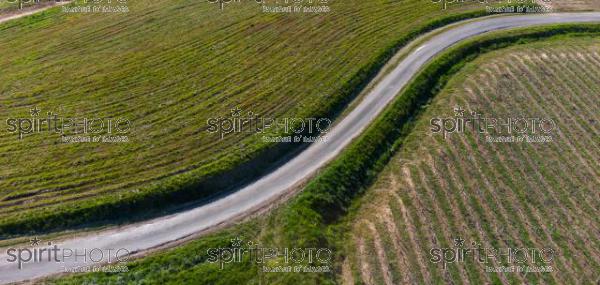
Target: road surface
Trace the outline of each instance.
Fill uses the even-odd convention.
[[[293,186],[311,176],[317,170],[335,157],[347,146],[373,121],[417,72],[436,55],[458,42],[489,31],[545,24],[568,23],[600,22],[600,12],[586,13],[524,15],[506,16],[480,19],[450,28],[430,38],[406,57],[388,74],[384,76],[353,110],[328,132],[326,142],[314,143],[288,162],[259,180],[229,195],[199,207],[171,215],[114,229],[105,230],[88,235],[60,241],[57,245],[62,253],[76,252],[81,255],[77,260],[70,258],[63,262],[48,262],[45,254],[43,261],[23,263],[20,270],[17,262],[10,262],[15,254],[9,256],[7,249],[0,249],[0,283],[7,283],[43,277],[61,272],[66,268],[91,265],[90,257],[98,261],[102,251],[102,262],[131,252],[147,250],[194,234],[227,222],[253,211],[267,204],[290,190]],[[48,248],[46,241],[42,241],[38,247]],[[88,253],[87,262],[82,259],[86,251]],[[26,252],[22,252],[23,259],[27,258]]]

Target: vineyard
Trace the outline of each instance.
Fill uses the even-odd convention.
[[[600,116],[600,40],[588,38],[541,42],[489,53],[470,63],[451,79],[450,83],[430,105],[401,150],[392,160],[365,198],[352,223],[353,232],[340,278],[347,284],[361,283],[368,284],[442,283],[501,284],[531,283],[560,284],[591,284],[597,282],[600,257],[598,236],[600,221],[598,217],[600,180]],[[475,111],[491,118],[525,117],[530,118],[550,118],[556,122],[556,129],[550,134],[552,142],[487,142],[486,135],[476,132],[452,133],[445,137],[431,131],[430,119],[455,117],[457,107],[466,111]],[[513,265],[501,259],[493,259],[484,264],[467,258],[465,262],[436,262],[432,249],[491,248],[497,249],[518,248],[553,249],[556,255],[549,264],[554,271],[547,273],[502,273],[490,272],[494,268]]]
[[[600,10],[600,0],[540,0],[503,2],[415,0],[384,1],[120,0],[0,0],[0,248],[0,284],[19,281],[52,284],[600,284],[600,73],[600,13],[561,13]],[[65,252],[75,252],[73,263],[65,260]],[[93,261],[92,254],[99,251],[103,258]]]

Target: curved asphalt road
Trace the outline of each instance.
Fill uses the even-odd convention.
[[[68,249],[79,254],[92,251],[86,263],[83,257],[67,259],[63,262],[48,262],[45,254],[43,262],[31,262],[22,264],[22,269],[18,269],[18,263],[8,261],[13,259],[5,249],[0,250],[0,284],[37,278],[61,272],[66,268],[91,265],[90,256],[95,260],[100,259],[100,251],[96,249],[104,250],[103,261],[107,261],[109,257],[114,261],[115,255],[127,254],[126,250],[116,251],[122,248],[132,252],[146,250],[197,233],[233,219],[264,205],[275,198],[283,194],[294,185],[308,177],[333,158],[368,126],[394,98],[410,79],[434,56],[457,42],[488,31],[545,24],[566,23],[600,22],[600,12],[592,13],[576,13],[508,16],[482,19],[452,28],[433,37],[411,53],[396,67],[378,83],[360,103],[328,133],[327,143],[314,143],[292,160],[256,182],[232,194],[210,203],[191,210],[120,228],[101,231],[92,235],[74,238],[59,242],[59,248]],[[63,250],[62,253],[69,255],[69,251]],[[39,245],[46,246],[46,240]],[[26,260],[27,254],[21,253]]]

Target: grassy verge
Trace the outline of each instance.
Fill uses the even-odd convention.
[[[597,36],[600,32],[600,25],[555,25],[508,32],[493,33],[460,44],[437,58],[420,73],[375,123],[347,150],[296,197],[267,217],[260,218],[244,225],[192,242],[188,245],[133,262],[128,273],[115,274],[101,273],[73,276],[51,282],[77,285],[82,282],[95,282],[99,283],[114,282],[129,283],[145,281],[151,283],[174,283],[184,281],[193,281],[203,284],[231,284],[231,282],[293,284],[334,284],[340,270],[348,229],[347,219],[358,214],[353,210],[361,195],[397,149],[402,146],[403,140],[411,130],[415,121],[427,104],[444,86],[450,77],[469,61],[486,52],[514,45],[530,43],[543,39],[567,36]],[[206,262],[206,250],[215,247],[228,246],[229,239],[237,236],[250,237],[267,245],[279,247],[300,247],[331,248],[337,253],[334,272],[327,274],[261,274],[259,266],[247,260],[238,264],[231,264],[220,270],[216,264]]]

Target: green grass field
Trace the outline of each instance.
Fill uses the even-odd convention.
[[[549,35],[548,31],[582,32],[583,27],[561,26],[492,34],[451,50],[431,65],[433,69],[444,66],[443,61],[458,53],[472,59],[471,51],[482,52],[499,47],[486,45],[487,49],[477,51],[470,48],[491,40],[497,44],[512,36],[518,41],[526,39],[529,43],[485,54],[464,66],[461,60],[438,76],[418,78],[369,130],[341,157],[329,167],[301,193],[283,206],[248,222],[199,239],[177,248],[128,263],[129,273],[95,273],[48,280],[50,284],[105,284],[109,283],[192,284],[390,284],[437,282],[504,283],[595,283],[599,256],[594,233],[598,228],[596,195],[600,176],[593,163],[598,161],[597,135],[597,89],[600,78],[590,71],[600,68],[599,25],[590,26],[591,34],[576,37],[560,35],[548,40],[538,40]],[[429,119],[439,116],[452,116],[454,104],[460,104],[491,116],[525,115],[550,116],[560,122],[555,144],[543,145],[499,145],[478,143],[476,136],[456,134],[447,141],[429,134]],[[559,250],[552,274],[529,274],[525,276],[483,273],[478,264],[450,265],[445,272],[436,264],[428,263],[426,248],[434,243],[441,248],[449,245],[457,237],[501,247],[505,245],[534,247],[545,246]],[[234,236],[267,247],[326,247],[335,251],[333,274],[293,274],[261,273],[261,266],[246,260],[220,268],[218,264],[207,262],[207,249],[230,246]],[[419,116],[416,122],[395,119],[395,115],[406,116],[414,112],[403,110],[403,101],[422,85],[419,80],[432,80],[444,85],[446,74],[452,74],[450,81]],[[380,161],[366,145],[387,145],[382,134],[393,134],[398,126],[412,131],[405,137],[401,134],[394,148],[399,149],[364,196],[360,194],[361,185],[369,184],[368,176],[377,176],[378,166],[361,167],[363,161]],[[462,67],[457,75],[454,67]],[[356,166],[343,162],[354,161]],[[432,72],[429,66],[424,72]]]
[[[392,160],[370,191],[353,222],[352,238],[347,247],[348,256],[341,277],[348,284],[449,283],[499,283],[591,284],[597,282],[600,263],[598,232],[600,221],[598,217],[600,180],[600,116],[600,40],[587,38],[544,42],[511,48],[487,54],[468,64],[430,105],[401,150]],[[472,132],[450,134],[447,139],[432,133],[429,118],[454,116],[454,106],[477,111],[487,117],[502,118],[551,118],[557,122],[557,131],[552,134],[554,141],[547,143],[502,143],[486,142],[485,135]],[[557,250],[552,273],[487,273],[484,265],[476,262],[450,263],[446,272],[441,263],[431,262],[431,248],[454,248],[454,237],[466,239],[465,248],[473,241],[487,248],[551,248]],[[498,266],[504,263],[490,262],[487,266]]]
[[[0,25],[0,82],[2,130],[0,137],[0,235],[58,229],[97,220],[115,220],[195,198],[200,198],[224,189],[223,185],[255,176],[271,161],[261,156],[270,145],[262,142],[259,135],[233,134],[223,138],[207,132],[207,118],[229,116],[233,108],[269,117],[331,117],[355,92],[397,47],[429,27],[441,25],[466,8],[442,10],[436,5],[419,0],[398,2],[374,1],[353,3],[338,1],[331,3],[332,12],[325,14],[279,15],[262,13],[259,6],[249,3],[230,5],[223,11],[204,1],[128,1],[129,13],[65,14],[58,8],[24,19]],[[46,132],[27,135],[21,141],[16,134],[7,132],[8,118],[31,118],[30,109],[38,108],[43,116],[50,111],[64,118],[124,118],[132,123],[128,144],[90,143],[70,144],[60,143],[60,135]],[[228,173],[217,186],[207,186],[201,183],[213,183],[210,176]],[[251,170],[234,168],[253,161]],[[169,199],[171,192],[178,192],[178,198]]]

